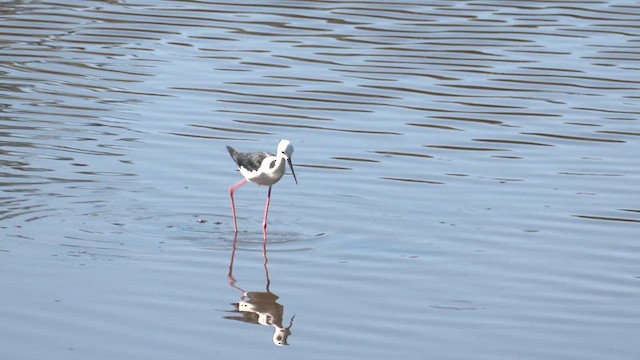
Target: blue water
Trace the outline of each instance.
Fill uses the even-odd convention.
[[[401,3],[315,2],[190,2],[0,1],[0,174],[0,285],[4,290],[0,309],[1,359],[147,359],[261,357],[328,359],[423,357],[446,359],[633,359],[640,355],[634,341],[640,330],[639,170],[638,51],[640,7],[632,1],[574,2],[405,2]],[[298,186],[288,174],[273,189],[266,246],[262,238],[261,224],[267,188],[246,184],[235,193],[240,233],[234,235],[227,187],[241,179],[224,145],[244,151],[273,151],[281,137],[292,141]],[[275,346],[274,334],[284,336],[288,346]]]

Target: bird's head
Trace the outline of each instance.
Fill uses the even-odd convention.
[[[297,185],[297,178],[296,178],[292,163],[291,157],[294,150],[292,145],[289,140],[283,139],[279,141],[277,148],[277,155],[279,156],[280,154],[284,155],[284,156],[288,163],[292,172],[292,174]]]
[[[281,140],[280,140],[277,147],[277,151],[279,154],[282,153],[288,158],[291,158],[292,154],[294,150],[292,145],[289,140],[283,139]]]

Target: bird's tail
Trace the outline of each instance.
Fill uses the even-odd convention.
[[[235,149],[230,146],[227,145],[226,147],[231,157],[236,161],[236,158],[238,153]]]

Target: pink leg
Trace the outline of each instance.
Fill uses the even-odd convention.
[[[236,216],[235,204],[234,203],[233,192],[248,181],[247,179],[242,179],[230,187],[229,188],[229,192],[231,200],[232,210],[234,225],[234,230],[237,234],[238,230]]]
[[[263,225],[263,234],[265,240],[266,238],[266,234],[267,220],[268,212],[270,201],[271,191],[272,187],[270,185],[268,192],[265,208],[264,217],[262,227]]]

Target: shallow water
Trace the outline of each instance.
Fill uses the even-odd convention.
[[[5,359],[157,359],[265,356],[296,359],[429,357],[444,359],[544,358],[631,359],[640,355],[634,340],[640,331],[640,245],[639,74],[640,8],[635,1],[493,1],[371,2],[281,1],[271,3],[191,1],[0,1],[0,192],[0,286],[4,289],[0,314],[0,358]],[[266,248],[263,243],[261,225],[266,189],[247,184],[236,193],[240,232],[234,237],[227,187],[240,179],[224,146],[229,144],[243,151],[273,151],[279,138],[292,140],[298,187],[288,175],[273,188]],[[289,347],[274,346],[273,334],[284,337]]]

